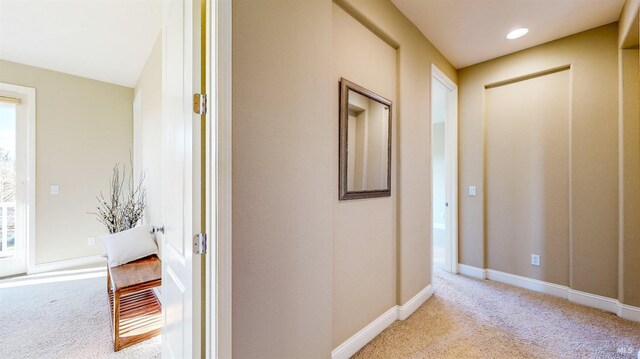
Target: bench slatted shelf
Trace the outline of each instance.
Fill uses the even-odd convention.
[[[161,304],[152,289],[161,285],[161,263],[157,256],[153,255],[116,267],[108,267],[107,276],[107,291],[109,300],[112,328],[112,333],[114,341],[114,350],[118,351],[122,349],[151,338],[160,334],[162,329],[162,317]]]

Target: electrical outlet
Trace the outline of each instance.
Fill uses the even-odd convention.
[[[88,246],[92,246],[95,245],[95,237],[88,237]]]
[[[535,254],[532,254],[531,257],[531,264],[535,266],[540,266],[540,256]]]
[[[50,194],[53,195],[57,195],[61,192],[60,191],[59,185],[51,185],[50,188]]]
[[[468,195],[472,197],[475,197],[477,195],[477,191],[476,186],[469,186],[468,189]]]

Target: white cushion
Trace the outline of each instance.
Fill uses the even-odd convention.
[[[127,230],[112,234],[105,235],[100,237],[106,252],[108,264],[111,268],[117,266],[158,253],[158,248],[149,231],[149,226],[140,226]]]

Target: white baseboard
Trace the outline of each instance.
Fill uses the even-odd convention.
[[[633,321],[640,322],[640,308],[624,304],[619,304],[619,309],[618,316],[619,316],[625,319]]]
[[[555,284],[508,273],[487,269],[487,277],[488,279],[523,288],[567,299],[569,288],[565,286]]]
[[[80,266],[103,263],[106,263],[106,258],[101,255],[94,255],[96,256],[91,256],[71,259],[67,260],[50,262],[48,263],[36,264],[34,269],[30,270],[28,274],[32,274],[66,269]]]
[[[397,307],[393,307],[383,314],[347,340],[332,351],[332,359],[348,359],[383,331],[397,319]]]
[[[563,298],[575,303],[615,313],[620,317],[630,320],[640,322],[640,308],[627,305],[621,303],[615,299],[572,289],[566,286],[551,283],[490,269],[483,269],[466,265],[460,264],[458,266],[461,274],[483,279],[483,275],[487,279],[559,297]]]
[[[567,299],[573,302],[583,305],[591,307],[618,314],[619,309],[620,305],[619,301],[615,299],[580,291],[569,289],[568,295]]]
[[[483,269],[463,264],[458,264],[458,273],[464,275],[479,279],[486,279],[486,271]]]
[[[434,292],[431,284],[422,290],[416,295],[411,299],[401,306],[397,306],[398,310],[398,320],[404,320],[408,318],[414,312],[428,299],[432,296]]]
[[[408,301],[402,306],[397,305],[391,308],[383,314],[333,350],[331,354],[332,359],[347,359],[351,357],[383,331],[390,325],[397,320],[405,320],[427,300],[433,295],[433,285],[429,285]]]

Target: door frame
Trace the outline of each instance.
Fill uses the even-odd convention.
[[[232,352],[232,177],[232,5],[231,0],[210,0],[208,4],[206,20],[207,38],[207,94],[209,94],[209,124],[207,131],[206,167],[207,177],[206,230],[209,235],[210,251],[206,258],[206,330],[207,334],[206,358],[232,358]]]
[[[458,273],[458,86],[442,71],[435,64],[431,63],[431,91],[433,91],[433,81],[437,81],[449,90],[447,96],[447,117],[445,121],[445,188],[448,188],[445,194],[445,199],[449,204],[446,210],[445,228],[445,232],[448,242],[448,250],[446,254],[449,258],[450,266],[448,269],[451,273]],[[433,122],[430,120],[430,133],[431,153],[433,144]],[[433,164],[430,158],[431,190],[433,194]],[[433,227],[431,234],[432,268],[432,277],[433,275]],[[431,209],[431,213],[433,213],[433,198],[430,203]],[[432,114],[432,105],[430,100],[430,118]],[[429,219],[433,224],[433,218]]]
[[[139,183],[140,177],[144,167],[142,159],[143,145],[143,127],[142,94],[142,89],[135,91],[132,107],[133,119],[133,145],[132,172],[134,183]],[[143,214],[141,223],[146,225],[146,215]]]
[[[36,228],[35,218],[36,212],[36,89],[34,88],[5,83],[0,82],[0,92],[6,95],[10,95],[15,96],[26,103],[27,134],[26,171],[25,200],[26,206],[25,219],[25,247],[26,273],[29,274],[36,271],[36,264],[35,260],[36,254],[36,242],[35,238]]]

